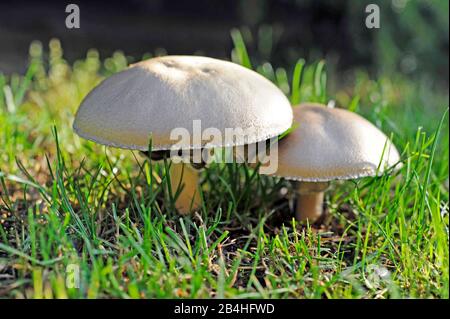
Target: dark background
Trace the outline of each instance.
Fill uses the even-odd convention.
[[[278,66],[292,66],[300,56],[311,62],[323,58],[337,66],[337,71],[363,67],[372,73],[400,72],[412,77],[425,78],[444,86],[448,86],[448,1],[390,0],[371,1],[283,0],[236,0],[220,1],[216,0],[184,1],[142,0],[120,1],[116,0],[68,1],[50,1],[0,0],[0,71],[7,74],[13,72],[23,73],[27,67],[29,45],[34,40],[39,40],[46,46],[51,38],[61,39],[65,58],[71,62],[85,56],[88,49],[97,48],[102,58],[110,56],[118,49],[138,60],[145,53],[200,54],[221,58],[229,58],[232,47],[230,32],[231,28],[240,28],[247,43],[250,55],[259,62],[267,60]],[[67,29],[65,25],[65,6],[70,3],[78,3],[81,13],[81,29]],[[381,9],[381,29],[367,29],[364,24],[366,15],[365,8],[370,3],[377,3]]]

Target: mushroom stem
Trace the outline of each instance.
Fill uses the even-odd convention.
[[[324,192],[328,186],[328,183],[320,182],[300,182],[297,187],[297,194],[298,194],[295,211],[295,216],[298,221],[305,221],[307,220],[312,223],[318,220],[322,216],[323,212],[323,208]]]
[[[199,183],[199,177],[198,170],[193,169],[190,165],[183,163],[176,163],[172,162],[170,168],[170,178],[172,193],[175,197],[179,189],[180,191],[175,201],[175,208],[182,214],[186,214],[200,207],[201,203],[201,198],[200,193],[198,189]]]
[[[315,222],[322,214],[322,208],[324,196],[324,192],[314,192],[316,193],[299,194],[297,201],[297,205],[295,214],[298,221],[304,221],[308,220],[311,222]]]

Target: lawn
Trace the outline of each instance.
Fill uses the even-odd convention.
[[[233,32],[235,47],[231,55],[234,61],[255,69],[274,82],[287,94],[293,105],[303,101],[327,102],[334,99],[337,106],[347,108],[364,116],[391,137],[401,153],[403,167],[392,174],[352,181],[333,182],[326,196],[326,217],[322,224],[310,225],[296,223],[291,208],[293,192],[289,181],[256,174],[253,170],[242,164],[214,164],[202,172],[203,188],[203,208],[191,215],[182,217],[171,210],[173,197],[168,189],[167,162],[151,162],[136,152],[104,147],[78,138],[71,129],[74,115],[83,97],[104,78],[125,68],[132,60],[119,52],[103,61],[95,49],[71,66],[66,62],[59,42],[53,39],[47,48],[36,42],[30,45],[30,67],[25,75],[0,75],[0,298],[355,298],[449,298],[449,211],[448,170],[449,150],[448,93],[423,81],[408,79],[400,75],[369,75],[363,70],[354,70],[351,81],[344,81],[336,71],[331,78],[326,61],[303,61],[285,68],[277,68],[266,61],[259,65],[248,57],[240,33]]]

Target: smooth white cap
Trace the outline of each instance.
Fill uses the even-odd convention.
[[[364,118],[352,112],[342,109],[328,108],[324,105],[308,103],[294,107],[294,118],[293,131],[278,142],[278,168],[274,175],[284,177],[292,180],[318,182],[339,179],[351,179],[375,175],[382,172],[399,161],[399,154],[396,148],[384,133]]]
[[[212,138],[208,136],[200,141],[189,141],[180,145],[178,136],[174,138],[170,136],[173,129],[178,128],[186,129],[193,137],[193,120],[201,120],[201,129],[214,128],[223,135],[220,143],[209,143],[208,147],[240,145],[257,142],[279,135],[291,126],[293,117],[290,103],[283,93],[271,82],[257,73],[234,63],[205,57],[191,56],[167,56],[150,59],[133,65],[127,69],[108,78],[87,95],[78,110],[73,126],[78,136],[109,146],[147,151],[150,137],[152,137],[152,150],[168,150],[175,144],[184,149],[192,149],[204,147]],[[247,134],[226,134],[225,129],[242,128]]]

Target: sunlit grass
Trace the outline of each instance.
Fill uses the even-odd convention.
[[[126,67],[128,58],[119,52],[103,62],[95,50],[90,51],[85,59],[70,65],[64,60],[59,42],[54,40],[50,43],[47,59],[39,43],[33,43],[30,50],[30,68],[25,76],[0,76],[0,297],[73,297],[169,298],[173,297],[356,298],[423,297],[448,298],[449,287],[448,247],[448,117],[445,113],[449,96],[435,92],[425,83],[415,83],[400,77],[371,79],[363,72],[356,72],[354,86],[333,92],[327,90],[327,75],[325,62],[307,63],[303,60],[287,69],[272,66],[268,61],[256,66],[248,56],[240,33],[232,32],[236,47],[231,56],[237,62],[255,69],[278,85],[289,97],[293,104],[303,101],[327,102],[332,98],[341,106],[362,114],[391,136],[402,154],[403,167],[391,175],[346,182],[335,182],[326,194],[327,215],[324,225],[311,227],[296,224],[288,206],[293,193],[288,182],[260,175],[243,165],[214,164],[202,173],[204,205],[200,211],[189,217],[181,217],[171,210],[173,198],[169,192],[166,172],[168,163],[150,162],[136,153],[104,147],[79,139],[72,131],[73,116],[83,97],[105,77]],[[65,284],[72,267],[80,269],[80,288],[70,288]]]

